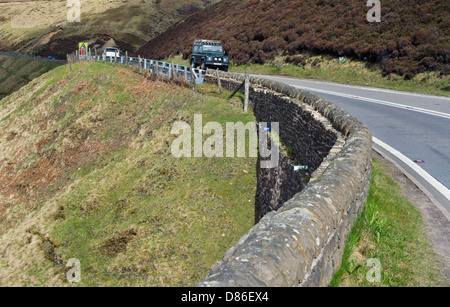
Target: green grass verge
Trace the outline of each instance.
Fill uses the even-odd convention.
[[[203,124],[213,121],[223,125],[227,122],[247,122],[256,120],[251,113],[247,114],[220,95],[207,85],[198,87],[200,92],[195,92],[188,88],[151,81],[123,67],[98,62],[74,64],[70,73],[68,66],[61,66],[37,79],[0,102],[0,130],[4,136],[0,150],[0,161],[12,159],[22,167],[6,172],[7,163],[0,164],[0,177],[5,183],[0,190],[0,201],[4,203],[0,213],[0,253],[7,250],[10,257],[0,257],[0,283],[4,285],[37,286],[68,286],[65,263],[75,257],[81,262],[81,283],[74,286],[193,286],[206,276],[211,268],[254,224],[254,199],[256,191],[256,158],[175,158],[171,153],[171,145],[176,136],[171,134],[172,123],[183,120],[193,126],[193,114],[203,114]],[[18,154],[11,157],[10,150],[17,150]],[[22,135],[17,127],[30,132]]]
[[[442,278],[430,240],[426,234],[425,225],[420,212],[406,197],[397,183],[387,175],[388,171],[386,165],[374,158],[371,187],[365,209],[357,221],[347,240],[342,266],[335,276],[331,284],[332,287],[369,287],[373,286],[392,287],[426,287],[442,285]],[[367,267],[368,259],[379,259],[381,266],[381,279],[380,283],[367,281],[367,275],[372,276],[371,267]]]

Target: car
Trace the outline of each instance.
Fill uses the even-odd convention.
[[[191,59],[191,65],[195,68],[199,67],[200,69],[205,70],[209,68],[214,69],[218,69],[224,71],[228,71],[229,65],[229,58],[224,51],[221,42],[216,40],[196,39],[193,45],[193,49]]]
[[[121,54],[119,49],[117,48],[109,47],[104,50],[103,55],[104,57],[106,54],[106,57],[121,57]]]
[[[48,59],[51,60],[55,60],[57,59],[53,56],[48,56]]]

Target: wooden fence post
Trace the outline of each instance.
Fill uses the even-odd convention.
[[[250,84],[250,80],[249,73],[250,72],[246,71],[245,76],[245,95],[244,108],[244,112],[247,113],[248,113],[249,96]]]
[[[171,61],[171,70],[172,70],[171,74],[171,78],[172,80],[175,79],[175,68],[174,63],[175,62]]]
[[[196,88],[196,78],[194,68],[192,64],[191,67],[191,75],[193,83],[193,89],[195,92]]]
[[[219,70],[216,70],[217,79],[218,81],[218,85],[220,93],[221,94],[223,94],[223,91],[220,78],[219,74]]]
[[[139,68],[139,72],[142,73],[142,69],[141,58],[139,54],[138,56],[138,62]]]
[[[129,62],[127,61],[129,61],[128,58],[128,51],[126,51],[126,65],[127,67]]]
[[[233,93],[227,98],[230,99],[239,91],[243,88],[245,84],[245,80],[238,86],[240,87],[237,87]]]
[[[71,60],[69,54],[65,55],[67,56],[67,63],[68,61],[70,71],[72,71]]]

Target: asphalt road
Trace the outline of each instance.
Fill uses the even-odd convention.
[[[13,52],[0,52],[0,55],[6,56],[23,58],[40,61],[52,63],[66,64],[66,61],[62,60],[54,60],[46,58],[35,56],[26,55]]]
[[[314,93],[327,100],[340,106],[367,125],[375,138],[382,141],[402,154],[412,161],[422,160],[424,163],[415,163],[442,184],[441,196],[438,191],[431,191],[439,202],[450,212],[450,201],[443,196],[448,194],[450,186],[450,98],[380,89],[343,85],[331,83],[270,76],[258,76],[291,85]],[[430,186],[430,182],[416,176],[427,189],[434,190]],[[410,168],[408,172],[415,173]]]

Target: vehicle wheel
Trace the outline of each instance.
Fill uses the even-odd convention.
[[[196,65],[194,59],[191,59],[191,67],[196,68]]]
[[[229,68],[228,67],[224,67],[223,70],[224,72],[228,72]]]
[[[200,67],[201,70],[205,70],[206,72],[207,68],[205,61],[204,63],[203,61]]]

